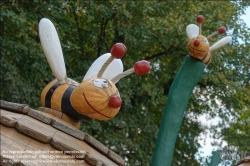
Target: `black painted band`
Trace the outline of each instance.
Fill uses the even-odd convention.
[[[206,55],[205,54],[201,60],[202,61],[207,57],[208,53]]]
[[[72,93],[72,92],[75,88],[75,86],[69,86],[62,96],[61,105],[62,112],[76,119],[85,121],[89,121],[92,119],[88,117],[77,112],[73,107],[70,101],[70,97]]]
[[[57,81],[48,91],[45,97],[45,106],[49,108],[51,108],[51,99],[53,94],[55,90],[59,85],[59,84]]]

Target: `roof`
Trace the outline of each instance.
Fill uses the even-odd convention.
[[[250,156],[246,156],[248,157],[245,157],[236,163],[234,166],[250,166]]]
[[[39,108],[39,110],[32,109],[28,105],[8,102],[1,100],[0,108],[1,144],[1,165],[14,165],[21,162],[24,165],[43,165],[47,163],[51,165],[61,165],[104,166],[116,166],[124,165],[124,160],[114,152],[105,146],[100,142],[87,133],[84,132],[76,128],[75,122],[70,120],[66,121],[50,114],[46,113],[46,108]]]

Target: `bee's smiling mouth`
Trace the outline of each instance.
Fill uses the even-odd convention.
[[[199,49],[195,49],[195,48],[189,45],[188,45],[190,49],[201,52],[205,52],[204,53],[208,51],[203,51]]]
[[[103,114],[94,108],[89,102],[86,97],[84,93],[83,92],[83,97],[88,105],[88,106],[92,108],[92,110],[93,110],[97,113],[105,117],[110,119],[112,117],[109,117]]]

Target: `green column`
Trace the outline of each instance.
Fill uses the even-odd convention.
[[[190,95],[200,79],[204,70],[205,66],[203,63],[191,57],[187,56],[186,57],[183,64],[174,80],[172,84],[168,95],[167,102],[165,106],[159,131],[155,149],[153,157],[152,166],[170,166],[172,161],[173,154],[177,136],[183,117]]]
[[[220,152],[216,151],[213,151],[212,154],[211,161],[209,165],[210,166],[218,166],[220,162]]]

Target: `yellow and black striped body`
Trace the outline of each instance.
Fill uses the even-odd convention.
[[[115,116],[118,112],[120,108],[120,105],[113,107],[110,103],[110,99],[113,99],[115,95],[120,98],[118,90],[113,82],[105,79],[92,77],[88,79],[80,83],[80,84],[69,78],[67,78],[67,83],[60,84],[55,80],[49,83],[43,90],[41,94],[41,102],[43,107],[51,108],[55,110],[60,111],[70,116],[80,120],[98,119],[99,120],[108,120]]]
[[[51,108],[55,110],[60,111],[70,116],[80,120],[90,120],[90,118],[86,116],[79,113],[73,107],[70,100],[71,95],[73,91],[76,87],[77,86],[69,83],[61,84],[59,84],[56,79],[55,79],[46,86],[43,90],[41,94],[41,103],[43,107]]]

